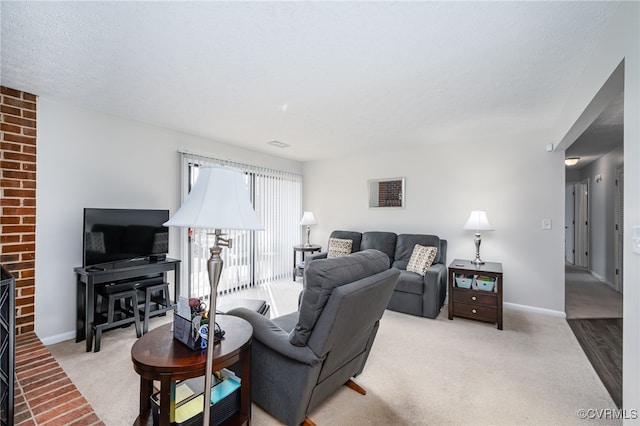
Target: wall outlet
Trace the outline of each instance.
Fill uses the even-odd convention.
[[[551,230],[552,228],[552,220],[550,219],[543,219],[542,222],[542,229],[545,230]]]

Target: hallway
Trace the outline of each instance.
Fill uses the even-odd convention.
[[[622,318],[623,312],[623,296],[595,278],[588,270],[567,264],[565,266],[565,310],[567,319],[598,318]]]

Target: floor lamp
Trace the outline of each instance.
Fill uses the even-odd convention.
[[[203,417],[203,425],[209,425],[212,381],[213,351],[215,332],[215,321],[217,289],[223,266],[221,255],[222,247],[232,247],[232,239],[223,237],[222,229],[227,230],[264,230],[260,223],[250,201],[249,191],[246,183],[244,173],[236,169],[223,166],[203,166],[198,168],[198,174],[196,182],[179,209],[164,225],[173,227],[214,229],[214,244],[210,249],[210,257],[207,264],[210,287],[207,344]]]

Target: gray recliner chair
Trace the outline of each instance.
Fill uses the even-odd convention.
[[[300,296],[299,311],[270,320],[251,310],[240,308],[232,310],[227,313],[241,317],[252,323],[254,331],[252,346],[251,370],[252,400],[268,412],[288,425],[312,424],[307,415],[344,384],[364,394],[364,390],[350,380],[362,372],[377,332],[379,322],[389,301],[400,272],[394,268],[389,269],[389,257],[377,250],[365,250],[347,256],[313,261],[305,270],[305,287]]]

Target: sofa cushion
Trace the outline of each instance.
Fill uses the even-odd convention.
[[[395,255],[395,260],[392,265],[398,269],[405,270],[413,252],[413,250],[416,244],[424,246],[438,247],[438,252],[435,257],[433,263],[441,263],[440,238],[434,235],[418,234],[398,234]]]
[[[361,232],[336,230],[331,233],[330,238],[349,239],[353,241],[351,250],[353,254],[353,252],[357,252],[361,250],[361,244],[362,236]]]
[[[389,266],[389,258],[383,253],[376,250],[367,250],[340,257],[314,260],[305,267],[305,285],[300,302],[298,321],[295,327],[289,335],[289,341],[295,346],[305,346],[325,305],[335,288],[387,270]]]
[[[371,249],[375,249],[383,252],[390,258],[390,265],[394,262],[395,255],[397,236],[395,233],[389,232],[366,232],[362,234],[361,250]]]
[[[424,294],[424,277],[414,272],[404,270],[400,270],[400,276],[396,285],[395,291],[399,292],[410,293],[420,295]]]
[[[328,258],[338,257],[345,256],[351,253],[353,241],[349,239],[330,238],[329,241],[327,257]]]
[[[407,267],[407,271],[418,273],[419,275],[424,276],[426,272],[432,264],[434,259],[437,254],[437,247],[429,247],[416,244],[413,251],[412,255],[408,263]]]

